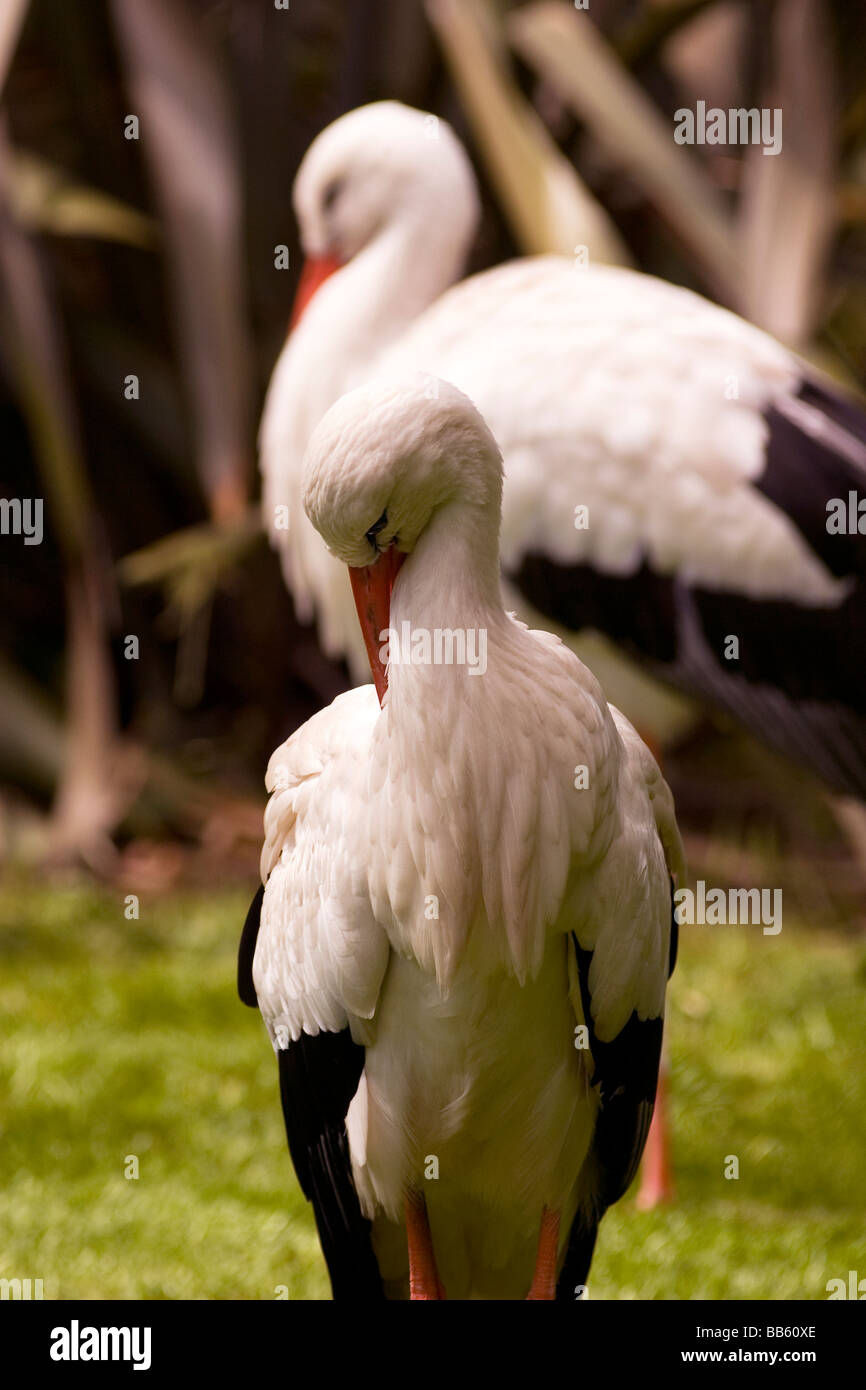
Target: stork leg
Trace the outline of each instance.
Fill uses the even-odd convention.
[[[545,1206],[542,1215],[534,1276],[527,1300],[539,1301],[543,1300],[554,1301],[556,1296],[556,1282],[557,1254],[560,1217],[559,1212]]]
[[[445,1292],[438,1275],[424,1195],[412,1191],[405,1199],[405,1220],[407,1235],[410,1271],[410,1300],[445,1300]]]
[[[650,1210],[659,1205],[673,1201],[675,1192],[670,1150],[667,1093],[665,1074],[666,1069],[664,1061],[659,1073],[654,1111],[643,1158],[640,1187],[636,1200],[637,1207],[642,1210]]]
[[[635,1204],[639,1210],[651,1210],[659,1205],[673,1202],[675,1195],[675,1188],[671,1152],[670,1129],[666,1076],[668,1070],[667,1037],[665,1033],[653,1115],[641,1166],[640,1184]],[[663,756],[660,744],[650,736],[642,734],[643,741],[647,744],[660,768],[663,768]]]

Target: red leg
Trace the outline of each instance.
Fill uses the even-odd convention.
[[[535,1270],[531,1288],[527,1296],[527,1300],[555,1300],[556,1291],[557,1253],[560,1218],[559,1212],[545,1207],[542,1214]]]
[[[445,1292],[438,1275],[426,1207],[426,1201],[422,1194],[412,1192],[405,1199],[405,1214],[410,1270],[410,1300],[441,1300],[445,1298]]]
[[[650,1210],[661,1204],[673,1202],[675,1194],[667,1097],[667,1076],[668,1066],[666,1048],[662,1054],[654,1111],[643,1159],[640,1185],[636,1201],[637,1209]],[[661,770],[663,766],[662,748],[653,737],[642,732],[642,737],[652,753]]]
[[[664,1060],[659,1075],[654,1114],[647,1141],[643,1162],[640,1188],[635,1202],[640,1210],[649,1210],[662,1203],[669,1203],[674,1199],[675,1191],[670,1149],[667,1094],[666,1068]]]

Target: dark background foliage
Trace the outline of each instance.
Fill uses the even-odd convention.
[[[241,506],[222,516],[196,438],[199,427],[188,357],[179,338],[178,280],[166,207],[146,139],[124,139],[124,120],[137,107],[121,1],[31,0],[2,95],[8,147],[47,162],[61,182],[105,193],[151,218],[152,236],[100,236],[98,210],[87,235],[60,228],[50,188],[36,214],[15,218],[37,265],[51,312],[84,473],[79,505],[86,516],[86,570],[99,594],[93,636],[111,651],[100,747],[119,732],[118,757],[101,773],[122,787],[103,828],[116,844],[143,835],[198,835],[208,814],[190,811],[191,787],[212,784],[244,799],[258,797],[267,753],[288,731],[344,687],[347,672],[321,655],[313,631],[297,624],[275,560],[259,536],[247,535],[187,607],[168,604],[166,584],[130,584],[122,559],[195,525],[240,525]],[[163,0],[156,8],[177,21],[216,83],[225,106],[233,173],[240,195],[238,392],[241,446],[231,455],[235,490],[256,496],[255,433],[267,380],[283,339],[300,262],[289,191],[300,159],[313,136],[338,114],[371,100],[393,96],[451,120],[471,150],[484,190],[484,217],[470,269],[491,265],[521,251],[421,0],[293,0],[287,12],[264,0]],[[41,548],[3,537],[0,777],[8,808],[51,806],[80,732],[69,647],[77,559],[68,552],[68,515],[40,470],[32,417],[23,401],[14,335],[5,330],[0,358],[0,488],[7,497],[46,496],[46,536]],[[834,148],[831,230],[826,253],[814,267],[816,308],[800,345],[856,386],[866,367],[866,206],[862,64],[866,27],[862,6],[838,2],[814,6],[831,52],[831,87],[799,92],[803,110],[827,120]],[[778,62],[778,16],[798,25],[805,0],[746,4],[592,2],[591,21],[604,32],[622,63],[668,121],[700,76],[744,103],[757,103]],[[713,294],[712,278],[680,235],[672,211],[658,205],[539,74],[512,52],[510,76],[616,225],[638,267]],[[708,149],[692,152],[732,213],[743,199],[744,153]],[[160,771],[129,773],[129,746],[163,761]],[[60,847],[79,851],[88,834],[68,825]],[[140,377],[140,400],[125,400],[123,382],[129,372]],[[124,637],[140,637],[139,660],[124,660]],[[274,247],[288,245],[291,270],[275,269]],[[485,11],[502,19],[525,6],[503,4]],[[208,256],[206,225],[197,242],[202,259]],[[218,298],[225,285],[214,275],[211,292]]]

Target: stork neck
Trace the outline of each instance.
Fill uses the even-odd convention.
[[[502,606],[499,586],[498,508],[452,503],[437,511],[397,578],[392,597],[389,684],[392,708],[409,686],[430,681],[439,686],[447,679],[447,667],[465,690],[466,668],[485,667],[488,641],[507,621]],[[396,657],[393,648],[396,639],[399,647]],[[470,688],[480,683],[470,680]]]
[[[382,229],[339,273],[344,331],[350,340],[363,337],[368,365],[371,357],[383,350],[394,340],[460,276],[472,233],[442,214],[435,217],[420,216],[419,212],[407,212]]]
[[[377,359],[459,274],[466,247],[465,240],[439,228],[418,227],[416,214],[405,215],[387,226],[319,289],[287,344],[278,379],[281,405],[280,418],[290,422],[293,466],[288,473],[293,487],[300,488],[300,465],[304,448],[317,422],[334,401],[375,370]],[[281,439],[280,448],[285,449],[288,441]]]
[[[404,210],[319,289],[286,345],[268,394],[278,393],[280,407],[272,425],[275,440],[268,453],[284,458],[284,465],[266,468],[269,504],[287,502],[302,515],[292,543],[295,549],[321,544],[308,527],[300,504],[301,466],[304,450],[314,427],[337,398],[374,372],[377,359],[459,276],[476,223],[474,204],[462,209],[446,209],[441,216],[421,215],[421,209]]]

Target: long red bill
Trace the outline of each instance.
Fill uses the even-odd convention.
[[[394,582],[406,555],[392,546],[368,567],[349,567],[351,584],[375,687],[381,704],[387,687],[386,667],[379,653],[387,640],[385,634],[390,625],[390,602]]]
[[[295,295],[289,326],[290,332],[294,329],[322,284],[341,267],[342,262],[333,255],[306,259],[303,267]]]

